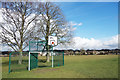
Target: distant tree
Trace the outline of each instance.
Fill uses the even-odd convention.
[[[81,48],[80,50],[80,54],[85,55],[85,52],[84,48]]]

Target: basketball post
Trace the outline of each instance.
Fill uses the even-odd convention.
[[[51,45],[52,47],[51,55],[52,57],[52,69],[54,66],[54,57],[53,48],[56,44],[57,46],[57,37],[55,36],[48,36],[48,45]]]
[[[29,60],[28,69],[30,72],[30,51],[29,54]]]
[[[53,61],[54,63],[53,58],[53,48],[54,42],[52,42],[52,69],[53,67]]]
[[[52,69],[53,67],[53,45],[52,47]]]

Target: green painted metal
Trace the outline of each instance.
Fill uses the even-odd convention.
[[[37,43],[37,52],[38,50],[38,41]]]
[[[46,47],[46,42],[44,41],[29,41],[29,52],[42,52],[44,47]]]
[[[8,72],[10,72],[8,73],[15,72],[19,71],[17,72],[22,71],[23,71],[27,70],[28,64],[28,52],[22,52],[23,57],[22,58],[22,64],[18,64],[19,58],[19,52],[14,52],[14,51],[10,53],[9,54],[9,68]]]
[[[38,67],[38,54],[40,54],[36,52],[44,52],[46,48],[46,42],[44,41],[29,41],[29,45],[30,59],[30,70]]]
[[[11,53],[9,53],[9,74],[11,71],[10,67],[11,63]]]
[[[30,56],[30,70],[38,67],[38,53],[31,53]]]
[[[64,65],[64,50],[63,52],[63,67]]]
[[[60,66],[64,65],[64,52],[62,51],[54,51],[54,68],[56,66]]]
[[[39,59],[38,61],[38,56],[39,52],[46,52],[47,51],[46,48],[46,42],[44,41],[29,41],[29,52],[31,53],[30,56],[30,69],[33,69],[38,67],[39,66],[38,63]],[[23,58],[22,56],[23,61],[22,59],[22,65],[18,64],[19,56],[19,52],[11,52],[9,55],[9,72],[8,70],[9,74],[11,72],[18,71],[22,71],[23,69],[23,71],[28,69],[28,58],[29,60],[28,54],[29,56],[28,52],[23,52]],[[50,47],[49,51],[53,56],[53,66],[55,67],[56,66],[60,66],[64,65],[64,52],[60,51],[53,51],[53,46],[48,46]],[[51,66],[50,64],[49,66]],[[33,52],[35,53],[32,53]]]

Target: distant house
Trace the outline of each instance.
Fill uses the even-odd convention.
[[[80,55],[80,50],[75,50],[74,53],[76,55]]]
[[[112,55],[119,55],[120,53],[120,49],[108,49],[94,50],[88,50],[90,49],[86,50],[82,49],[81,50],[75,49],[77,50],[70,49],[68,50],[54,50],[53,52],[63,53],[64,51],[64,55],[109,55],[107,54]],[[12,51],[1,51],[0,53],[0,57],[8,57],[10,52]],[[37,55],[42,56],[46,56],[46,52],[41,52]],[[27,56],[29,55],[25,53],[27,52],[27,53],[30,51],[22,51],[24,52],[23,55],[23,56]],[[51,57],[51,54],[50,55]]]

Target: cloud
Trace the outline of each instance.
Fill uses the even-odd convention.
[[[82,26],[84,24],[82,22],[78,23],[71,21],[68,23],[72,26]]]
[[[70,30],[72,31],[74,31],[78,28],[70,26]]]
[[[80,26],[84,24],[82,23],[77,24]]]
[[[2,17],[2,12],[3,8],[0,8],[0,22],[4,22],[4,21]]]
[[[110,40],[102,42],[104,43],[102,44],[107,46],[106,47],[110,48],[114,47],[118,47],[118,37],[120,37],[120,35],[115,35],[117,36],[113,36]]]
[[[7,50],[11,51],[12,49],[8,46],[4,44],[0,44],[0,47],[1,51],[7,51]]]
[[[70,28],[71,31],[75,31],[76,30],[78,26],[82,26],[84,24],[82,22],[78,23],[71,21],[67,24],[69,24]]]
[[[104,42],[104,40],[100,40],[92,38],[88,39],[90,38],[73,37],[71,40],[71,43],[69,44],[64,45],[60,44],[57,46],[53,48],[55,49],[60,49],[58,50],[67,49],[75,49],[73,50],[78,49],[80,50],[81,48],[88,49],[113,49],[118,48],[118,36],[120,37],[120,35],[114,35],[116,36],[111,37],[109,40],[105,40]],[[7,49],[7,50],[11,48],[8,48],[9,47],[5,45],[5,46],[2,47],[2,50],[6,50]]]
[[[67,44],[67,46],[62,45],[58,45],[60,46],[55,49],[82,49],[80,48],[89,49],[113,49],[118,48],[118,35],[111,37],[110,39],[105,41],[92,38],[89,39],[87,38],[75,37],[71,39],[71,43],[69,44]]]

